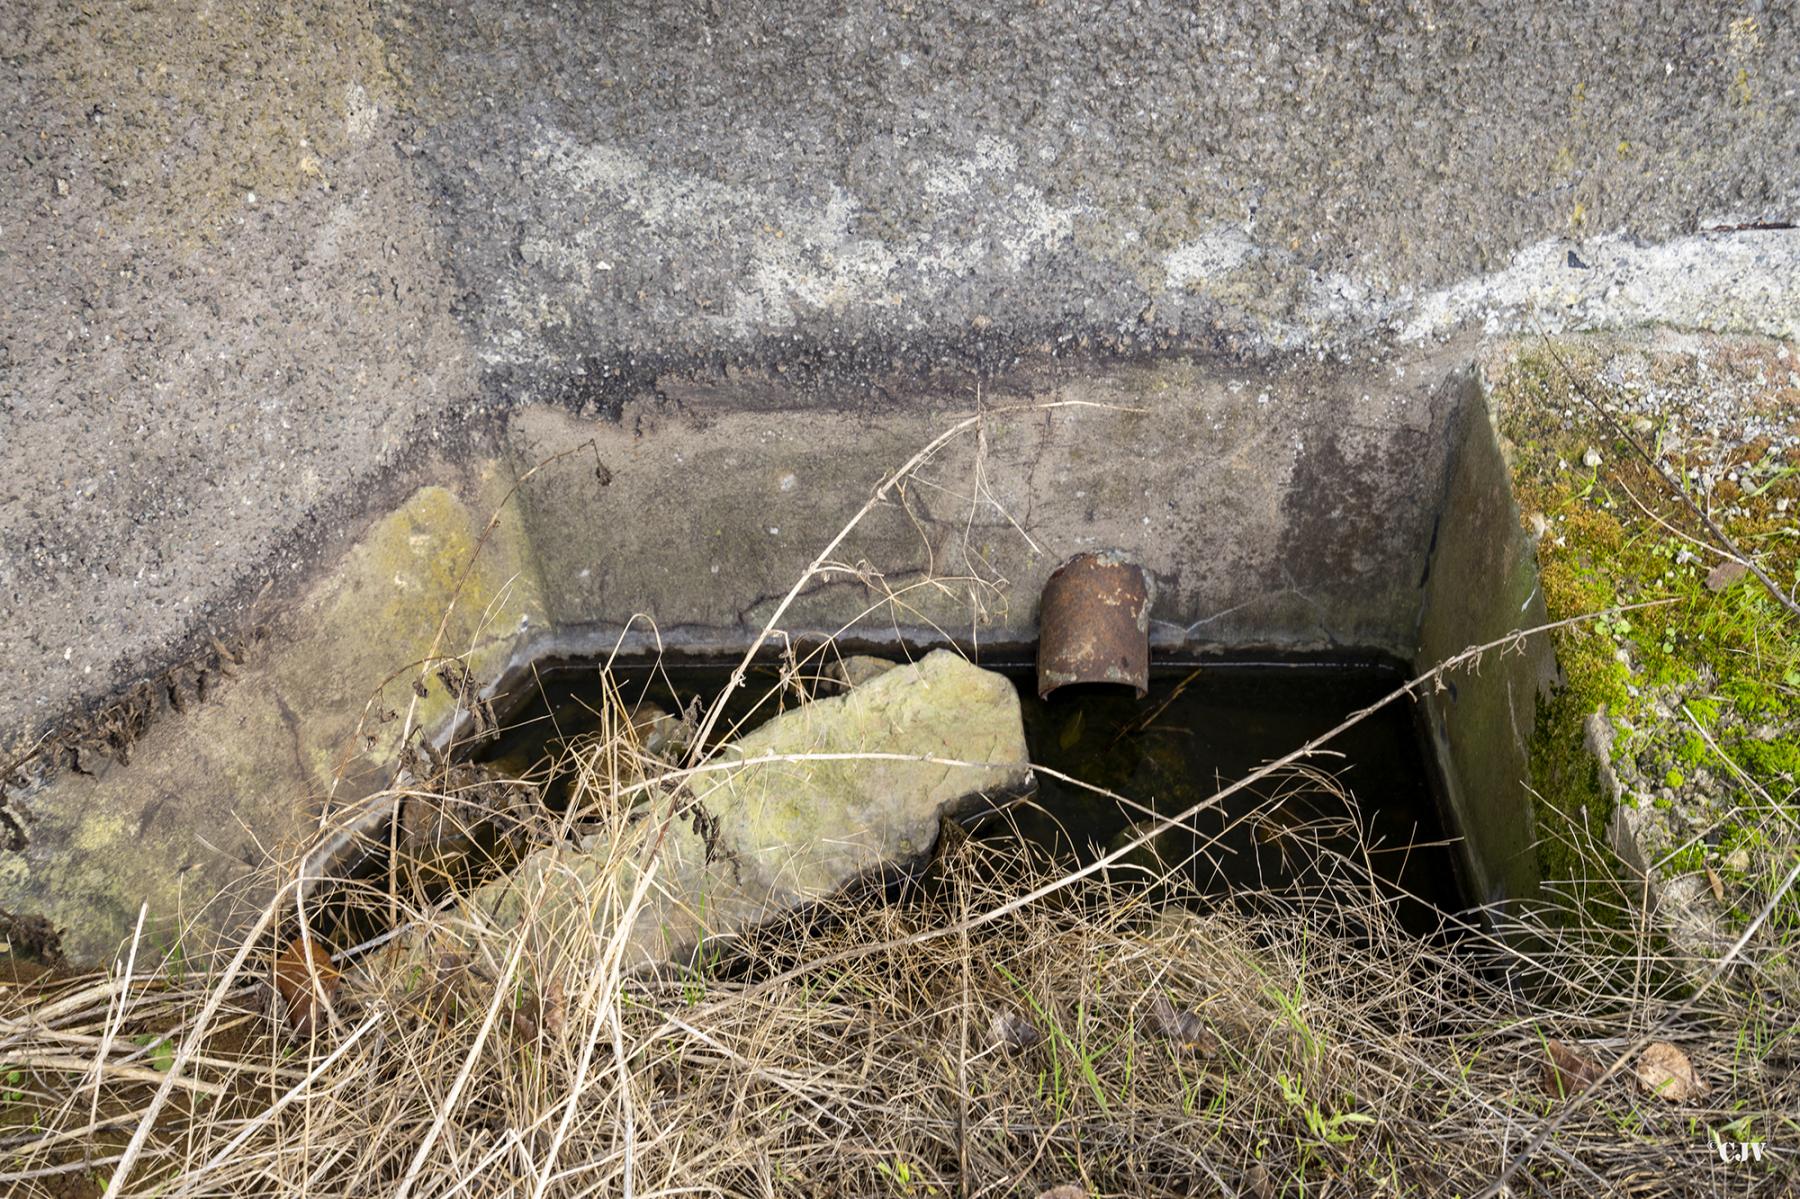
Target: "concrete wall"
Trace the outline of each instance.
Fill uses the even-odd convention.
[[[1509,639],[1515,631],[1542,627],[1547,621],[1533,550],[1523,526],[1488,404],[1469,372],[1464,381],[1467,397],[1454,422],[1456,445],[1432,536],[1418,633],[1417,664],[1422,672],[1474,648],[1500,643],[1421,690],[1427,734],[1439,763],[1473,891],[1481,903],[1500,905],[1534,896],[1539,878],[1534,804],[1530,789],[1530,746],[1539,699],[1556,680],[1557,668],[1549,633]]]
[[[620,419],[534,404],[514,409],[497,440],[419,470],[422,485],[316,570],[308,590],[195,680],[177,672],[140,691],[142,715],[115,754],[104,740],[77,743],[74,768],[45,773],[11,800],[25,835],[0,852],[0,906],[49,918],[73,957],[105,957],[147,902],[153,938],[217,933],[267,894],[274,872],[360,818],[360,798],[379,786],[404,729],[441,730],[454,708],[432,659],[460,655],[481,687],[541,655],[613,648],[740,651],[811,562],[860,511],[882,481],[959,422],[971,395],[913,391],[879,414],[816,395],[799,404],[766,381],[741,380],[755,405],[727,386],[678,393],[672,406],[629,406]],[[1162,650],[1413,650],[1433,530],[1466,394],[1462,350],[1360,372],[1325,369],[1305,358],[1255,367],[1182,358],[1133,366],[1047,364],[988,382],[979,419],[947,439],[858,523],[780,621],[775,643],[836,635],[867,644],[956,642],[971,652],[1035,640],[1037,596],[1050,569],[1083,548],[1122,548],[1157,577],[1152,637]]]
[[[1213,559],[1186,556],[1165,621],[1205,637],[1387,638],[1377,619],[1308,616],[1312,598],[1344,577],[1374,578],[1416,531],[1376,516],[1382,488],[1327,506],[1340,480],[1428,469],[1445,433],[1405,369],[1472,328],[1612,326],[1650,321],[1793,336],[1800,322],[1800,175],[1800,35],[1782,10],[1514,5],[1037,5],[431,5],[402,8],[313,0],[248,12],[180,2],[93,10],[61,1],[26,5],[0,31],[8,184],[0,189],[0,782],[0,909],[49,885],[24,864],[54,844],[154,840],[141,797],[51,800],[33,789],[115,766],[181,714],[170,697],[245,691],[246,645],[306,645],[344,565],[420,487],[444,485],[481,534],[493,479],[600,417],[626,421],[595,433],[653,506],[682,478],[625,454],[646,423],[706,464],[691,482],[724,503],[763,501],[763,460],[733,468],[731,437],[803,481],[771,499],[823,521],[827,484],[860,485],[937,410],[965,410],[988,387],[1057,395],[1080,375],[1111,395],[1154,385],[1209,399],[1094,420],[1069,477],[1102,476],[1095,522],[1119,524],[1143,482],[1170,491],[1177,508],[1135,513],[1165,539],[1230,513],[1245,533]],[[668,529],[656,511],[602,511],[620,546],[584,544],[588,516],[527,497],[517,577],[544,585],[505,618],[604,622],[637,591],[660,605],[715,560],[769,585],[806,554],[799,542],[721,542],[717,524]],[[242,806],[301,810],[248,779],[191,798],[233,842],[213,849],[171,830],[162,858],[241,858],[258,843]],[[1249,531],[1285,530],[1319,551],[1278,574]],[[805,413],[855,413],[866,433],[818,445]],[[1239,483],[1213,502],[1177,468],[1186,461]],[[740,613],[675,605],[669,623],[702,631]],[[681,546],[662,575],[623,564],[650,544]],[[88,804],[112,832],[82,834],[62,802]],[[843,589],[808,600],[820,621],[854,606]],[[1022,596],[1045,566],[1025,560],[1006,574]],[[1035,445],[996,426],[997,458]],[[59,901],[79,911],[105,872]],[[947,506],[931,517],[940,542],[955,528]],[[1306,361],[1319,377],[1281,393]],[[1334,510],[1366,525],[1342,537]]]
[[[1136,354],[1176,349],[1254,358],[1278,349],[1361,359],[1473,325],[1603,326],[1649,321],[1794,335],[1800,304],[1800,237],[1765,225],[1800,220],[1800,31],[1782,8],[1571,4],[1088,5],[685,4],[378,6],[323,0],[244,11],[186,2],[108,8],[46,0],[0,27],[0,100],[19,117],[0,131],[10,168],[0,201],[0,738],[11,751],[236,628],[264,587],[286,598],[436,450],[490,435],[494,413],[526,400],[610,414],[744,365],[779,376],[802,398],[822,376],[849,383],[871,413],[891,407],[883,376],[977,375],[1043,349]]]
[[[1081,549],[1118,548],[1142,562],[1158,580],[1152,637],[1162,649],[1370,647],[1410,655],[1423,561],[1447,455],[1456,388],[1442,378],[1454,355],[1413,361],[1410,369],[1332,372],[1304,360],[1265,368],[1182,359],[1138,366],[1052,366],[992,380],[981,393],[986,418],[936,451],[895,496],[873,509],[832,556],[839,568],[809,584],[779,625],[790,637],[851,632],[862,639],[952,638],[969,647],[1035,641],[1037,595],[1050,570]],[[520,408],[509,425],[509,446],[520,471],[560,453],[521,489],[522,512],[551,623],[568,642],[610,646],[634,613],[652,618],[663,646],[738,648],[881,482],[955,422],[972,395],[916,394],[876,414],[814,398],[742,407],[737,389],[775,390],[736,381],[674,392],[676,410],[632,406],[617,423],[538,406]],[[631,640],[648,645],[647,624]],[[595,482],[596,460],[611,481]]]

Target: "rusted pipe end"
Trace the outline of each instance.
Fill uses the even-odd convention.
[[[1070,558],[1050,576],[1042,592],[1038,654],[1038,691],[1041,698],[1064,686],[1076,683],[1100,683],[1131,686],[1141,699],[1148,690],[1149,647],[1148,630],[1153,587],[1143,569],[1114,551],[1089,551]]]

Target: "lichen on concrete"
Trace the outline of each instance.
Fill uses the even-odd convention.
[[[475,477],[468,502],[444,487],[426,487],[369,529],[330,574],[206,700],[161,714],[128,757],[93,775],[68,771],[11,800],[27,834],[22,850],[0,853],[0,906],[43,914],[63,931],[63,951],[75,961],[105,961],[129,933],[142,903],[152,944],[185,935],[203,943],[267,898],[268,866],[287,860],[330,819],[328,795],[341,807],[381,780],[403,727],[436,730],[452,712],[453,700],[435,677],[415,709],[412,685],[430,653],[460,657],[480,678],[497,673],[521,631],[541,617],[536,581],[515,528],[506,516],[476,555],[488,513],[504,494],[507,479],[491,470]]]
[[[458,659],[482,684],[495,678],[517,642],[544,624],[539,584],[517,510],[499,509],[510,479],[490,463],[471,504],[441,485],[421,488],[394,512],[380,519],[350,552],[338,573],[309,604],[318,639],[308,655],[292,655],[282,668],[282,683],[311,711],[347,711],[368,703],[373,717],[362,723],[368,740],[360,749],[375,761],[391,756],[402,724],[386,717],[400,705],[410,706],[410,725],[436,730],[452,712],[455,699],[439,684],[412,705],[412,681],[436,674],[436,659]],[[493,532],[484,536],[490,516],[496,517]]]

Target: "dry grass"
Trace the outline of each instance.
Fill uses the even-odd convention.
[[[1009,837],[972,839],[950,850],[898,898],[863,894],[660,981],[620,976],[618,927],[641,899],[638,870],[679,787],[644,783],[682,772],[646,759],[623,719],[583,747],[581,804],[569,821],[613,830],[609,867],[593,881],[591,923],[494,929],[456,909],[404,908],[405,950],[344,955],[331,1013],[306,1037],[270,1012],[271,949],[257,951],[235,981],[217,960],[172,977],[164,963],[135,960],[129,970],[8,995],[0,1021],[13,1092],[4,1179],[19,1193],[92,1194],[171,1072],[171,1044],[189,1053],[145,1139],[129,1190],[170,1195],[328,1194],[505,1195],[1028,1195],[1071,1181],[1095,1194],[1468,1195],[1495,1179],[1547,1119],[1563,1122],[1512,1180],[1513,1194],[1791,1194],[1797,1081],[1791,995],[1771,993],[1749,963],[1694,998],[1691,964],[1667,961],[1650,937],[1530,917],[1505,940],[1480,929],[1438,939],[1406,935],[1358,860],[1307,847],[1329,885],[1243,897],[1223,909],[1158,908],[1150,894],[1181,896],[1184,875],[1172,870],[1156,892],[1090,877],[1065,885]],[[1652,1033],[1685,1049],[1710,1091],[1680,1104],[1640,1093],[1627,1068],[1576,1101],[1545,1092],[1545,1041],[1584,1046],[1605,1065]],[[1775,1158],[1759,1169],[1719,1161],[1710,1135],[1768,1141]],[[1271,795],[1332,784],[1308,769],[1272,779]]]

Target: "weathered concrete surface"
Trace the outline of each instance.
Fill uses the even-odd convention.
[[[1800,316],[1800,237],[1790,230],[1717,227],[1793,222],[1800,199],[1800,35],[1787,11],[1646,11],[1515,4],[1171,7],[786,5],[388,7],[317,0],[248,14],[184,2],[90,11],[68,2],[27,5],[0,29],[7,179],[0,198],[0,751],[12,756],[65,743],[39,739],[225,632],[310,602],[360,532],[453,462],[504,472],[559,409],[577,421],[628,414],[608,437],[679,423],[716,471],[705,422],[752,440],[751,413],[768,412],[776,441],[743,440],[746,478],[798,450],[806,410],[850,409],[893,437],[812,465],[806,477],[868,483],[932,409],[967,408],[1005,372],[1159,370],[1157,355],[1219,383],[1314,358],[1320,371],[1390,374],[1466,328],[1659,323],[1793,335]],[[577,614],[661,606],[696,549],[619,574],[622,555],[593,553],[590,509],[542,525],[533,552],[569,533],[571,552],[544,563],[545,610]],[[1326,574],[1389,533],[1378,509],[1315,503],[1308,475],[1287,475],[1288,517],[1349,557],[1298,564]],[[1395,446],[1421,428],[1386,387],[1340,388],[1343,425]],[[1247,412],[1205,450],[1244,452],[1229,470],[1287,469],[1286,425]],[[779,579],[807,550],[768,538],[728,546],[744,574]],[[1222,640],[1233,628],[1210,601],[1236,564],[1261,588],[1268,564],[1224,562],[1185,594]],[[604,516],[632,548],[646,544],[644,511]],[[677,616],[701,624],[767,613],[754,606]],[[642,495],[682,481],[644,458]],[[28,829],[0,807],[0,843],[25,845]]]
[[[421,157],[442,188],[478,351],[519,387],[550,390],[587,365],[637,370],[661,356],[818,348],[880,358],[897,346],[964,339],[973,321],[990,321],[995,340],[1094,336],[1137,345],[1172,339],[1239,345],[1336,343],[1374,333],[1430,291],[1500,269],[1547,237],[1576,248],[1618,230],[1658,241],[1712,224],[1793,218],[1800,185],[1789,164],[1800,143],[1800,35],[1788,14],[1484,3],[1453,5],[1082,4],[705,6],[518,6],[481,0],[454,10],[420,7],[401,19],[393,45],[415,87]]]
[[[418,438],[450,437],[485,407],[527,395],[606,410],[656,393],[659,374],[730,359],[841,369],[846,363],[999,362],[1032,347],[1185,345],[1255,354],[1268,346],[1345,346],[1392,328],[1432,337],[1474,318],[1598,324],[1659,320],[1793,333],[1800,276],[1793,232],[1703,233],[1709,225],[1793,221],[1800,192],[1800,37],[1787,10],[1469,4],[1093,6],[674,5],[397,6],[380,25],[367,6],[319,0],[251,15],[182,2],[91,12],[69,2],[26,5],[0,32],[0,96],[9,111],[0,250],[0,728],[10,743],[178,655],[183,638],[231,625],[241,599],[305,566]]]
[[[1507,903],[1533,897],[1539,880],[1535,810],[1530,787],[1530,748],[1540,699],[1557,680],[1557,665],[1548,632],[1504,642],[1514,631],[1547,624],[1532,543],[1523,529],[1489,405],[1470,379],[1470,402],[1459,412],[1456,447],[1426,573],[1415,661],[1427,669],[1472,648],[1504,641],[1475,660],[1447,672],[1421,694],[1428,740],[1439,760],[1451,818],[1445,822],[1462,841],[1462,857],[1474,898],[1502,913]]]
[[[526,922],[539,967],[589,940],[573,933],[585,928],[608,938],[620,927],[646,860],[655,861],[654,883],[626,933],[623,961],[629,970],[685,957],[704,942],[741,933],[887,870],[915,865],[933,848],[943,817],[960,815],[965,804],[1001,804],[1030,788],[1031,776],[1018,695],[1009,679],[941,650],[877,676],[843,696],[822,699],[777,716],[724,750],[719,762],[744,764],[695,778],[690,805],[671,820],[646,858],[642,841],[658,825],[651,819],[638,826],[639,838],[597,833],[577,849],[538,850],[510,877],[481,887],[467,902],[484,919],[506,928]],[[802,760],[796,755],[901,755]]]
[[[265,581],[291,578],[365,511],[375,477],[393,463],[420,456],[408,446],[427,424],[466,408],[478,388],[474,362],[449,311],[456,293],[428,217],[425,186],[394,147],[398,88],[367,6],[330,3],[252,12],[187,4],[105,7],[15,5],[0,26],[0,102],[18,116],[0,132],[7,164],[0,199],[0,590],[0,741],[13,739],[182,655],[185,639],[228,630]]]
[[[1276,369],[1210,369],[1187,362],[1025,374],[987,392],[988,419],[942,446],[903,488],[871,510],[782,617],[781,630],[796,636],[850,631],[877,644],[908,637],[1016,646],[1036,640],[1038,591],[1055,566],[1082,549],[1116,548],[1144,566],[1157,581],[1150,635],[1159,648],[1383,649],[1404,659],[1414,650],[1421,581],[1465,377],[1453,352],[1400,366],[1331,372],[1304,361]],[[619,422],[536,405],[519,408],[508,431],[518,471],[560,454],[522,486],[519,497],[551,624],[571,651],[611,647],[634,617],[637,644],[730,650],[768,619],[797,579],[883,480],[951,424],[950,418],[913,408],[862,415],[807,405],[727,410],[730,383],[674,391],[675,409],[630,405]],[[596,454],[610,482],[595,481]]]

